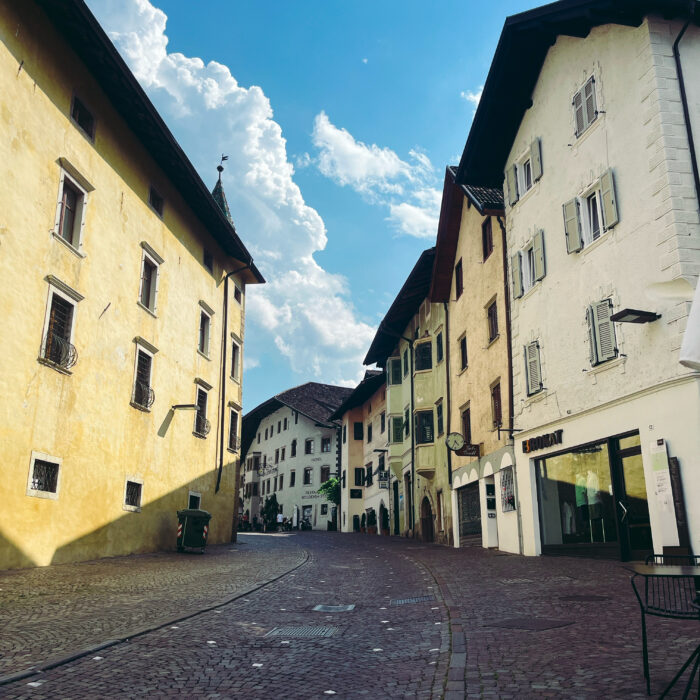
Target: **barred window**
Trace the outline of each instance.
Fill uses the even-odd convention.
[[[125,498],[124,505],[140,509],[142,492],[142,483],[127,480],[126,485]]]
[[[516,509],[513,478],[513,467],[509,466],[501,470],[500,475],[502,512],[514,511]]]
[[[50,493],[56,493],[57,491],[59,468],[59,464],[43,460],[35,459],[33,466],[30,489]]]

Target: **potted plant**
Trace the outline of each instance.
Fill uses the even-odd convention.
[[[360,528],[360,532],[365,533],[366,531],[366,514],[363,512],[361,516]]]
[[[376,513],[373,508],[368,512],[367,521],[367,530],[369,534],[377,534],[377,522]]]

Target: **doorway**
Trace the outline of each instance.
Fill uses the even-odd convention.
[[[399,535],[399,486],[398,481],[394,481],[393,486],[393,515],[394,535]]]
[[[421,537],[424,542],[434,542],[433,514],[430,502],[427,496],[423,498],[421,505]]]
[[[481,536],[482,532],[479,485],[478,481],[458,489],[459,531],[460,537],[460,546],[477,545],[481,546],[482,542]]]

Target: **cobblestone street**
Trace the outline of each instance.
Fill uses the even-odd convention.
[[[622,563],[568,558],[525,558],[476,548],[455,550],[402,539],[313,532],[271,535],[241,534],[238,544],[209,548],[204,556],[164,554],[138,556],[0,574],[0,611],[3,623],[0,698],[62,698],[195,696],[248,698],[383,697],[620,698],[645,697],[638,607]],[[650,619],[649,628],[652,693],[658,694],[697,643],[693,624]],[[356,605],[351,611],[316,611],[315,605]],[[33,667],[33,673],[7,680]]]

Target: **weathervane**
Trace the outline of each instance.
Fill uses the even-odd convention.
[[[229,156],[222,154],[221,157],[220,163],[217,167],[217,170],[219,174],[219,181],[221,178],[221,174],[224,170],[223,163],[228,160]]]

